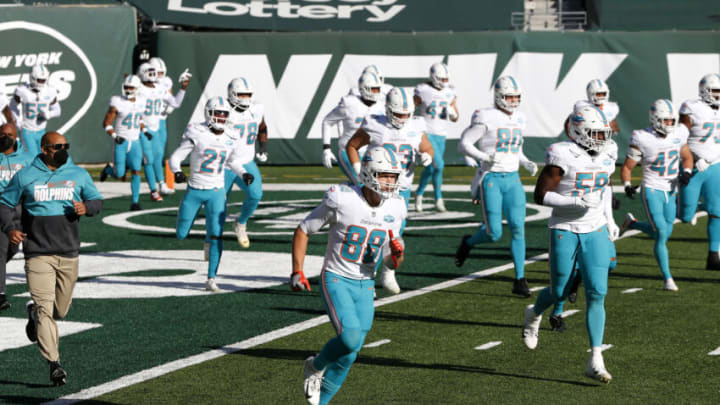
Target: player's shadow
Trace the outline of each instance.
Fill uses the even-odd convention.
[[[661,281],[662,277],[658,271],[658,275],[640,274],[635,274],[614,271],[610,273],[610,277],[624,278],[629,279],[635,279],[646,280]],[[696,283],[720,283],[720,279],[699,278],[695,277],[679,276],[674,276],[673,279],[677,281],[691,282]],[[673,269],[676,274],[678,269]],[[699,269],[691,269],[694,270],[701,270]]]
[[[0,380],[0,386],[5,385],[12,385],[23,386],[23,387],[36,389],[37,388],[44,388],[53,387],[53,385],[49,383],[47,384],[41,384],[29,382],[20,381]],[[34,400],[41,400],[38,398],[31,398]],[[4,396],[0,395],[0,398],[4,398]],[[23,397],[17,397],[20,398],[25,398]]]
[[[375,311],[375,320],[384,321],[410,321],[430,323],[441,324],[459,325],[482,326],[504,328],[520,329],[522,325],[516,324],[510,324],[490,322],[481,322],[443,318],[427,316],[407,314],[383,311]]]

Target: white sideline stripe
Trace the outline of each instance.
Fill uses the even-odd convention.
[[[644,290],[641,288],[631,288],[629,289],[628,289],[621,291],[621,294],[635,293]]]
[[[580,312],[580,310],[574,309],[570,310],[567,310],[560,314],[563,318],[567,318],[567,317],[571,316]]]
[[[610,349],[610,348],[615,347],[611,344],[602,344],[601,348],[601,352],[603,352]],[[588,349],[587,352],[591,352],[591,349]]]
[[[543,290],[543,289],[547,287],[543,286],[537,286],[529,289],[531,292],[535,292]]]
[[[373,348],[378,347],[391,342],[391,340],[389,339],[383,339],[378,341],[364,345],[363,348]]]
[[[487,350],[494,347],[501,345],[504,342],[500,341],[492,341],[479,346],[478,346],[473,349],[478,350]]]
[[[716,356],[720,355],[720,347],[719,347],[714,350],[708,353],[708,355],[715,356]]]
[[[251,348],[329,322],[327,315],[323,315],[311,319],[220,348],[154,367],[102,384],[44,403],[50,405],[66,405],[90,399],[123,388],[149,380],[187,367],[218,358],[224,355]],[[514,268],[512,263],[503,265],[462,276],[458,278],[415,290],[398,294],[375,301],[375,308],[432,292],[456,286],[466,282],[481,278]],[[524,264],[529,264],[539,261],[548,259],[548,254],[544,253],[526,260]]]

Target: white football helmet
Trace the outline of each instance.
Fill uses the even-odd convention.
[[[246,78],[242,77],[239,77],[232,80],[228,85],[228,100],[232,106],[237,108],[242,111],[243,111],[250,107],[252,99],[253,91],[252,86]],[[244,95],[249,95],[249,97],[241,97]]]
[[[399,189],[399,176],[402,171],[402,167],[394,152],[383,147],[377,146],[368,149],[362,159],[362,164],[359,179],[364,185],[377,193],[384,199],[391,198],[398,195]],[[391,173],[396,175],[396,179],[394,184],[382,183],[378,180],[378,175],[382,173]]]
[[[603,80],[596,79],[589,82],[586,88],[586,92],[588,100],[595,105],[601,106],[608,101],[609,97],[609,89],[607,85]]]
[[[673,106],[670,100],[664,99],[657,99],[652,105],[649,112],[649,117],[652,127],[658,132],[666,136],[672,134],[678,122],[678,115],[677,111]],[[665,124],[665,120],[672,120],[672,125],[667,125]]]
[[[494,100],[496,106],[508,112],[513,112],[519,107],[522,96],[522,90],[518,82],[511,76],[504,76],[497,79],[494,85]],[[519,98],[517,102],[508,102],[506,99],[507,96],[518,96]]]
[[[151,82],[153,83],[157,81],[157,72],[154,66],[147,62],[143,63],[139,66],[137,75],[139,76],[142,82]]]
[[[382,83],[379,78],[375,73],[368,72],[362,74],[358,82],[358,86],[361,98],[367,101],[374,103],[380,99],[381,95],[381,89]],[[376,92],[372,91],[375,89],[377,90]]]
[[[585,106],[573,112],[570,122],[570,138],[578,144],[589,151],[598,153],[602,151],[613,133],[608,120],[604,113],[598,108],[594,106]]]
[[[50,73],[48,69],[42,64],[37,64],[31,68],[30,75],[30,84],[31,88],[38,90],[42,89],[46,86],[49,79]]]
[[[414,109],[415,108],[413,99],[409,97],[403,88],[397,87],[393,87],[388,93],[385,100],[387,118],[391,125],[399,129],[403,127],[412,117]]]
[[[128,99],[134,98],[138,89],[142,87],[142,83],[139,77],[135,75],[128,75],[124,80],[122,86],[122,93],[125,98]]]
[[[230,107],[223,97],[217,96],[209,99],[206,103],[204,110],[204,114],[207,125],[213,129],[220,131],[220,130],[224,130],[230,113]]]
[[[699,83],[699,96],[705,103],[716,106],[720,105],[720,74],[708,74],[703,77]]]
[[[431,66],[430,71],[430,78],[434,87],[438,89],[442,89],[448,86],[450,80],[450,76],[448,68],[444,63],[436,63]]]
[[[367,73],[373,73],[377,76],[381,83],[382,84],[384,84],[384,77],[381,70],[380,69],[377,65],[367,65],[363,70],[361,75]]]
[[[167,73],[167,68],[165,63],[161,58],[157,57],[153,57],[151,58],[150,58],[149,62],[155,69],[157,73],[158,78],[160,78],[164,77]]]

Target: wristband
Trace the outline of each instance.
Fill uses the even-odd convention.
[[[632,185],[630,181],[626,181],[625,183],[624,181],[624,187],[631,187]]]

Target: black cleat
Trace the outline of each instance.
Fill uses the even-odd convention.
[[[102,182],[106,181],[109,176],[113,174],[113,170],[112,166],[108,163],[103,170],[100,175],[100,182]]]
[[[132,211],[138,211],[142,210],[142,209],[139,203],[132,203],[129,210]]]
[[[707,259],[706,268],[708,270],[720,270],[720,256],[718,252],[714,252],[710,251],[709,250]]]
[[[564,320],[561,315],[557,315],[559,316],[551,316],[549,317],[549,321],[551,326],[551,330],[554,331],[559,332],[563,332],[567,331],[567,326]]]
[[[0,294],[0,310],[5,310],[11,307],[11,305],[7,298],[6,294],[2,293],[4,294]]]
[[[456,251],[455,258],[455,264],[457,267],[461,267],[469,256],[470,251],[472,246],[467,245],[466,241],[472,236],[470,235],[464,235],[461,240],[460,244]]]
[[[571,303],[575,303],[577,300],[577,293],[582,280],[582,279],[579,272],[578,273],[573,280],[568,297],[568,301]]]
[[[26,305],[26,310],[28,317],[28,321],[26,325],[26,334],[28,338],[31,342],[37,342],[37,332],[36,323],[33,314],[35,307],[33,301],[29,301]]]
[[[54,386],[61,386],[66,384],[67,374],[63,367],[60,364],[58,360],[54,362],[49,362],[50,368],[50,379]]]
[[[526,278],[522,277],[524,278],[514,280],[512,289],[512,293],[523,296],[525,298],[531,297],[531,293],[528,286]]]

